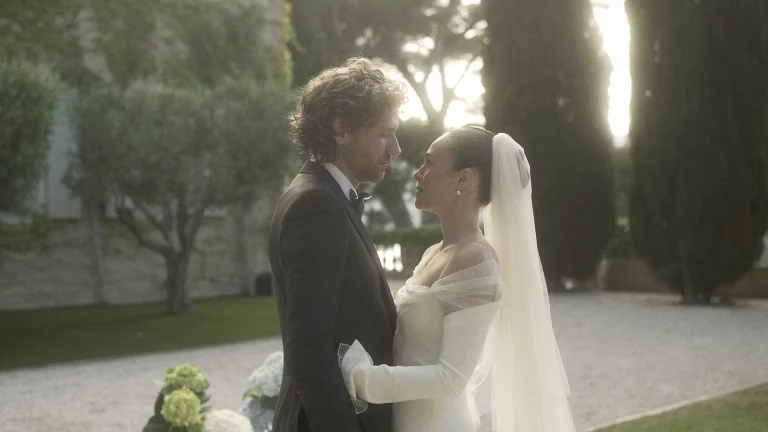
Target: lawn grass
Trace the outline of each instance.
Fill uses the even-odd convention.
[[[0,370],[86,359],[92,359],[195,347],[255,339],[279,335],[279,325],[275,303],[272,298],[223,298],[195,301],[192,312],[177,316],[165,315],[165,303],[112,306],[98,306],[29,311],[0,311]]]
[[[669,412],[602,429],[598,432],[768,432],[768,385],[763,385],[718,398],[698,403]]]

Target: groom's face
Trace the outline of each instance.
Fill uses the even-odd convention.
[[[398,110],[394,108],[386,111],[373,125],[364,126],[353,132],[337,135],[338,154],[336,163],[348,176],[350,180],[356,187],[359,182],[379,182],[383,180],[387,169],[393,158],[402,152],[395,134],[399,126]]]

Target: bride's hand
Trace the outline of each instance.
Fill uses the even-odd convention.
[[[355,378],[357,374],[357,380],[364,379],[361,369],[367,366],[372,366],[373,362],[370,356],[359,341],[355,340],[351,346],[345,344],[341,344],[338,351],[339,361],[342,374],[345,384],[358,414],[361,413],[367,409],[367,402],[358,398],[355,383]]]

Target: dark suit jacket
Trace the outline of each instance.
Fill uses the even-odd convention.
[[[337,353],[340,344],[352,344],[355,339],[359,340],[370,354],[375,364],[392,364],[394,335],[397,320],[395,307],[376,251],[358,214],[337,182],[321,164],[306,162],[277,205],[270,230],[269,257],[275,283],[275,291],[284,349],[284,374],[274,422],[274,432],[391,432],[391,404],[370,405],[364,413],[356,415],[340,371]]]

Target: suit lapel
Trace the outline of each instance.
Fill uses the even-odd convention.
[[[349,199],[344,193],[338,183],[333,177],[321,164],[311,161],[307,161],[299,172],[303,173],[315,175],[324,182],[330,185],[333,190],[341,201],[347,214],[359,236],[365,245],[380,275],[383,293],[382,297],[388,310],[393,326],[396,326],[397,320],[397,313],[391,293],[389,291],[386,276],[374,244],[371,240],[363,223],[360,216],[355,209]]]
[[[361,220],[360,216],[351,204],[348,199],[344,198],[344,206],[350,219],[351,219],[356,230],[366,246],[377,269],[380,275],[382,292],[381,297],[385,303],[390,316],[391,323],[394,329],[397,322],[397,313],[391,293],[389,290],[385,272],[381,264],[381,260],[375,247],[369,236],[365,227]]]

